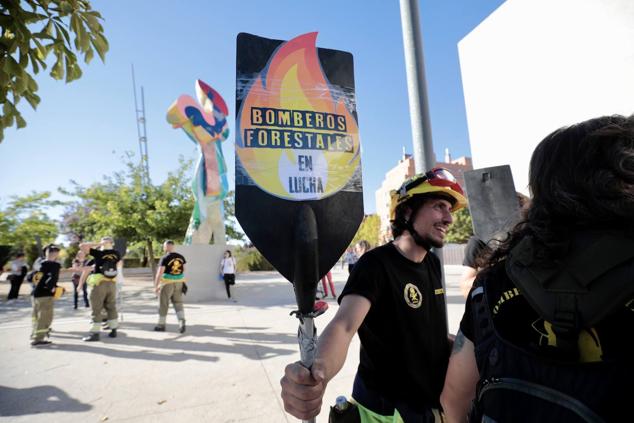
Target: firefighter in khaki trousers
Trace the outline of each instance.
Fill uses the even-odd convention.
[[[166,318],[170,302],[173,303],[179,322],[179,332],[184,333],[186,329],[183,302],[183,296],[186,292],[184,273],[185,258],[180,254],[173,251],[174,247],[174,242],[168,239],[163,245],[165,255],[161,258],[154,283],[155,291],[159,297],[159,323],[153,330],[161,332],[166,330]]]
[[[108,325],[110,330],[109,337],[113,338],[117,337],[118,315],[116,307],[116,278],[118,271],[118,264],[121,259],[120,255],[113,247],[114,243],[112,237],[103,237],[100,243],[81,243],[80,249],[93,257],[93,263],[92,273],[88,274],[86,268],[79,283],[78,290],[83,287],[83,283],[87,283],[91,287],[90,298],[90,302],[92,310],[92,325],[90,330],[90,334],[81,340],[89,342],[99,341],[102,316],[102,310],[105,309],[107,313]]]
[[[57,286],[61,265],[56,261],[59,253],[59,247],[51,244],[45,248],[46,259],[42,261],[39,269],[30,276],[34,285],[32,296],[32,300],[33,310],[32,315],[33,329],[31,337],[31,346],[40,346],[49,345],[53,342],[45,338],[49,336],[51,324],[53,320],[55,291],[64,289]]]

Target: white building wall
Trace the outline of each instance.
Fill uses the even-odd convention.
[[[529,159],[534,148],[547,134],[560,127],[602,115],[617,114],[629,115],[634,113],[634,0],[508,0],[463,39],[458,44],[472,155],[474,168],[510,164],[517,190],[527,193]]]

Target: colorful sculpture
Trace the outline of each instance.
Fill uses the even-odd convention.
[[[184,244],[208,244],[213,237],[214,244],[225,244],[225,237],[223,201],[228,192],[227,169],[220,143],[228,138],[229,132],[227,120],[228,110],[227,106],[220,94],[201,80],[197,80],[195,86],[198,102],[188,95],[181,95],[169,108],[167,114],[167,120],[175,128],[182,128],[191,140],[197,144],[200,154],[192,184],[192,188],[195,199],[195,204],[185,238]]]

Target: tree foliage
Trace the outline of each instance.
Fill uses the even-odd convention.
[[[369,215],[365,215],[363,220],[356,234],[351,243],[354,244],[361,240],[365,240],[369,242],[372,247],[377,246],[379,242],[379,238],[380,220],[378,214],[371,214]]]
[[[125,170],[104,177],[103,181],[84,187],[73,181],[70,189],[59,189],[64,194],[74,198],[66,203],[66,208],[62,216],[61,226],[64,232],[72,237],[86,240],[95,240],[105,235],[127,239],[128,245],[138,247],[143,245],[152,265],[154,265],[154,254],[159,253],[159,245],[166,239],[173,239],[178,242],[184,238],[195,201],[191,190],[190,181],[192,162],[180,159],[178,169],[169,173],[165,181],[160,185],[144,184],[142,166],[133,162],[131,153],[124,156]],[[236,228],[231,220],[234,212],[233,192],[230,192],[224,203],[225,209],[227,233],[230,238],[241,239],[242,235]]]
[[[68,83],[80,78],[82,74],[77,55],[83,55],[83,61],[89,65],[96,51],[103,63],[109,47],[101,23],[103,19],[99,12],[92,10],[89,0],[9,0],[0,2],[0,98],[2,105],[2,112],[0,116],[0,141],[2,141],[4,129],[15,125],[19,129],[26,126],[26,122],[17,108],[23,98],[35,109],[41,100],[37,93],[39,87],[33,76],[52,64],[49,75],[56,80],[64,79]],[[54,60],[47,60],[52,53]]]
[[[245,237],[243,233],[238,229],[237,225],[237,221],[235,218],[235,192],[230,190],[225,198],[224,197],[223,203],[225,218],[225,227],[227,240],[235,240],[242,241]]]
[[[131,161],[132,155],[128,154],[125,159],[126,163],[126,170],[105,177],[103,182],[96,183],[88,187],[83,187],[72,180],[73,186],[71,190],[59,189],[64,194],[75,197],[76,200],[68,202],[62,218],[62,228],[67,232],[85,240],[93,240],[105,235],[125,238],[130,242],[145,242],[153,265],[154,243],[170,238],[179,239],[185,234],[194,201],[189,185],[190,162],[181,159],[177,170],[169,173],[165,181],[161,185],[143,184],[143,167]]]
[[[58,234],[57,224],[46,213],[47,209],[58,204],[50,199],[51,195],[49,192],[33,192],[23,196],[12,196],[5,209],[0,210],[0,245],[10,245],[15,252],[21,251],[27,254],[27,260],[34,260],[38,254],[36,238],[40,237],[42,245],[53,242]]]
[[[254,247],[239,248],[235,253],[237,268],[237,272],[254,271],[271,271],[275,269],[261,253]]]
[[[472,220],[468,208],[464,207],[452,215],[454,220],[448,231],[446,238],[446,242],[451,243],[457,243],[459,244],[466,243],[473,234]]]

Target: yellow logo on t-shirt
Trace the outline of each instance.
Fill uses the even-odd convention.
[[[169,264],[171,267],[171,274],[175,275],[179,275],[182,274],[183,270],[182,263],[183,265],[182,260],[178,259],[172,259]]]
[[[43,272],[39,271],[34,274],[32,279],[34,284],[38,284],[41,280],[44,274]]]
[[[404,297],[406,302],[410,307],[415,308],[419,308],[422,304],[422,299],[423,301],[422,295],[418,287],[412,283],[408,283],[405,287],[404,292]]]

